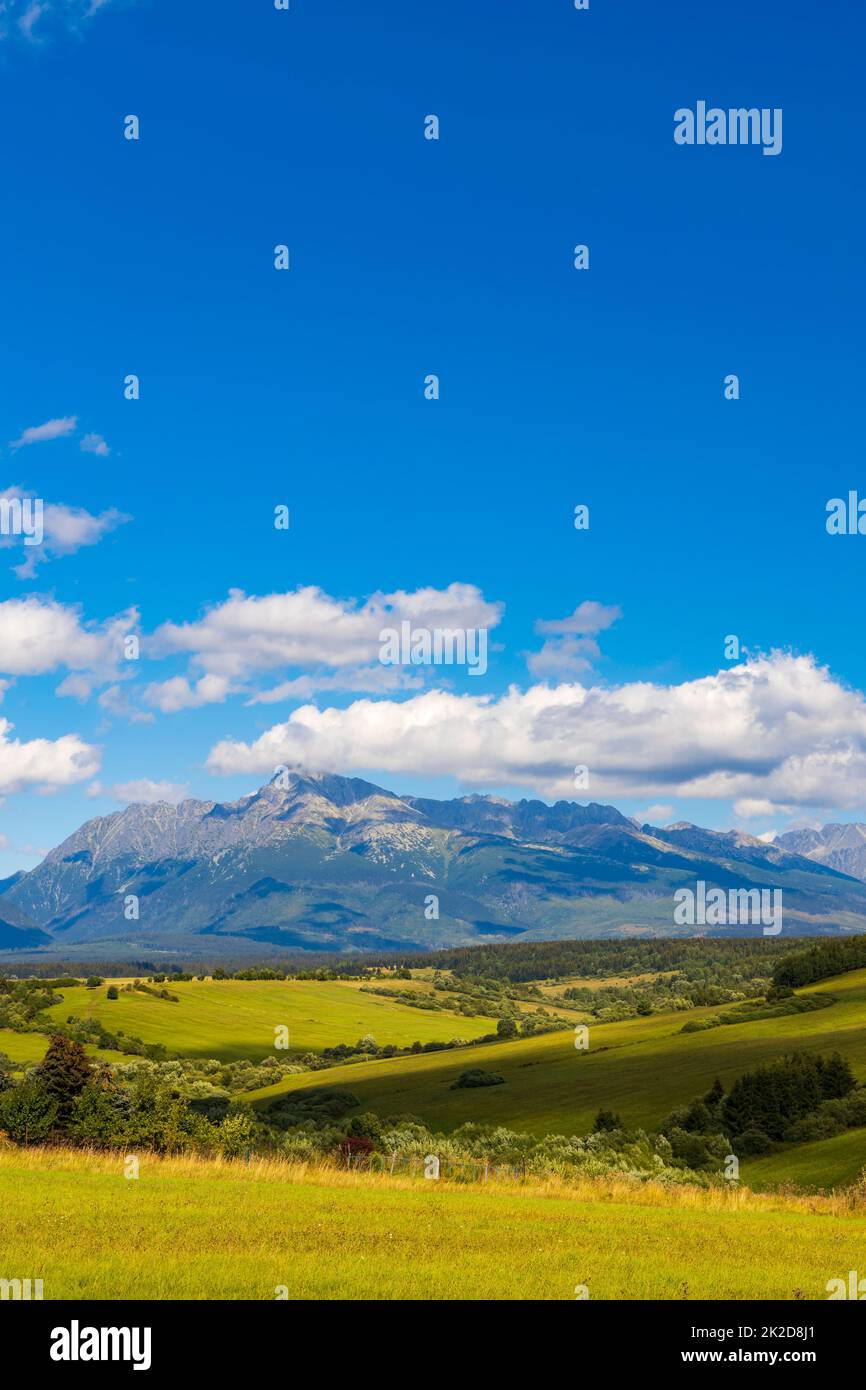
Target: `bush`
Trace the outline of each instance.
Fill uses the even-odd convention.
[[[129,1106],[129,1094],[115,1082],[110,1071],[106,1068],[93,1077],[87,1084],[75,1101],[68,1129],[70,1136],[82,1142],[113,1147],[121,1143]]]
[[[255,1123],[249,1114],[237,1112],[226,1116],[219,1128],[219,1145],[221,1153],[227,1157],[237,1157],[250,1149],[255,1137]]]
[[[739,1155],[745,1156],[766,1154],[773,1151],[775,1147],[771,1138],[760,1129],[749,1129],[736,1139],[734,1145]]]
[[[372,1153],[375,1147],[371,1140],[362,1136],[348,1135],[338,1144],[338,1151],[343,1157],[348,1158],[355,1156],[366,1156]]]
[[[0,1124],[16,1144],[29,1145],[42,1143],[50,1133],[57,1117],[57,1103],[40,1081],[30,1081],[3,1093],[0,1097]]]
[[[597,1114],[594,1122],[593,1131],[597,1133],[606,1132],[617,1130],[622,1128],[622,1123],[620,1117],[616,1112],[600,1109]]]
[[[474,1068],[462,1072],[456,1081],[452,1083],[450,1089],[475,1088],[504,1084],[504,1077],[487,1071],[482,1068]]]
[[[710,1153],[706,1142],[703,1137],[683,1130],[674,1128],[669,1132],[668,1136],[673,1157],[676,1162],[688,1168],[697,1169],[705,1167],[710,1162]]]

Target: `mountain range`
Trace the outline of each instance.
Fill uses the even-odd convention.
[[[445,800],[400,796],[357,778],[301,772],[282,775],[234,803],[192,800],[131,806],[87,822],[34,868],[0,882],[0,952],[55,955],[68,959],[212,958],[221,955],[272,956],[278,952],[416,949],[493,940],[760,933],[761,927],[675,927],[673,893],[701,881],[718,888],[782,888],[786,936],[866,930],[866,832],[862,826],[788,832],[770,844],[738,831],[718,832],[683,823],[662,828],[633,821],[611,806],[473,796]]]
[[[807,856],[815,861],[857,878],[866,880],[866,825],[855,823],[843,824],[827,824],[821,830],[811,829],[792,830],[776,836],[773,843],[790,852]]]

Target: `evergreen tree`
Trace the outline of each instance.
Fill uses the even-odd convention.
[[[92,1077],[93,1067],[85,1052],[82,1044],[61,1034],[52,1037],[44,1059],[36,1070],[37,1078],[57,1106],[57,1121],[64,1126],[70,1119],[75,1101]]]

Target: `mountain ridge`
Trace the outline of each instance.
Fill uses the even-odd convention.
[[[773,843],[857,878],[866,880],[866,824],[853,823],[827,823],[819,830],[812,828],[787,831],[776,836]]]
[[[447,800],[399,795],[362,779],[283,770],[258,790],[229,803],[191,798],[179,803],[134,804],[84,823],[31,870],[0,883],[0,921],[9,920],[0,951],[29,947],[50,952],[115,955],[141,950],[190,955],[227,951],[416,949],[522,935],[532,938],[678,934],[673,921],[673,893],[700,880],[721,888],[784,887],[787,929],[799,934],[866,930],[866,883],[779,842],[768,844],[741,831],[716,832],[683,822],[666,827],[640,826],[612,806],[470,795]]]

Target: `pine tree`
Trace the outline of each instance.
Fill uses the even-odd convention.
[[[46,1055],[36,1071],[37,1077],[57,1106],[57,1120],[61,1126],[66,1124],[70,1118],[75,1101],[93,1075],[93,1068],[81,1044],[61,1034],[52,1036]]]

